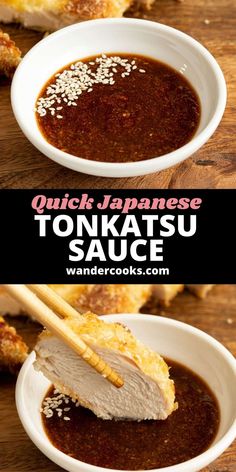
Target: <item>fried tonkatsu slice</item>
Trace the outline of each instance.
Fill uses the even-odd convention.
[[[137,8],[141,7],[147,9],[151,7],[155,0],[0,0],[0,21],[7,23],[18,22],[27,28],[38,29],[44,31],[54,31],[68,25],[85,20],[89,20],[98,18],[121,17],[126,10],[133,6]]]
[[[28,348],[21,337],[17,333],[14,327],[9,326],[1,316],[0,319],[0,370],[9,371],[12,373],[17,373],[25,360],[28,352]]]
[[[72,304],[81,312],[92,311],[99,315],[104,314],[133,313],[138,313],[141,308],[148,300],[151,294],[151,285],[139,284],[134,285],[130,284],[104,284],[98,285],[88,285],[84,291],[80,293],[79,297],[75,298]]]
[[[140,309],[148,300],[151,294],[151,285],[139,284],[137,285],[125,284],[52,284],[49,286],[76,309],[80,312],[92,311],[99,315],[104,314],[129,313],[138,313]],[[17,301],[14,300],[4,289],[4,287],[0,287],[0,312],[2,315],[7,314],[16,315],[24,313],[24,310]]]
[[[8,34],[0,30],[0,75],[5,75],[11,78],[15,71],[21,60],[21,53],[20,49],[16,46],[14,41],[10,37]]]

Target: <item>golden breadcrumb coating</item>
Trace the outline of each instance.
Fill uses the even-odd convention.
[[[93,312],[99,315],[106,314],[131,313],[138,313],[145,306],[145,312],[152,312],[158,306],[168,307],[178,293],[182,292],[185,287],[192,292],[199,298],[205,298],[210,290],[212,289],[213,285],[195,285],[169,284],[158,284],[152,285],[138,284],[134,285],[128,284],[52,284],[48,285],[59,295],[75,308],[79,312],[83,313],[89,311]],[[0,314],[4,315],[7,314],[16,315],[25,313],[23,308],[12,298],[6,293],[4,288],[0,286]]]
[[[148,300],[151,294],[151,285],[147,285],[141,284],[137,285],[125,284],[102,284],[96,285],[91,284],[87,285],[51,285],[49,286],[60,295],[69,303],[75,307],[78,311],[83,313],[89,311],[91,311],[99,315],[104,314],[129,313],[138,313],[140,309]]]
[[[150,296],[151,292],[151,285],[140,285],[118,284],[105,284],[103,285],[96,285],[88,287],[87,291],[81,294],[79,298],[74,302],[74,306],[81,312],[91,311],[99,315],[104,314],[133,313],[138,313],[140,309],[146,302]]]
[[[93,287],[93,285],[81,284],[49,284],[49,287],[52,289],[59,295],[72,305],[74,305],[79,298],[85,293],[87,293],[88,289],[88,287]]]
[[[21,12],[33,12],[42,10],[52,12],[56,14],[66,13],[67,12],[78,16],[82,19],[86,19],[98,17],[118,16],[118,15],[123,13],[133,2],[133,0],[1,0],[0,5],[5,5]]]
[[[122,16],[125,10],[130,7],[133,2],[132,0],[71,0],[61,0],[60,2],[65,11],[70,13],[79,15],[81,19],[94,18],[103,18],[117,16]]]
[[[12,77],[15,71],[21,60],[21,52],[17,46],[16,48],[15,42],[11,40],[8,34],[4,33],[0,30],[0,74],[4,74],[8,77]]]
[[[15,328],[10,326],[6,323],[2,317],[0,317],[0,370],[8,370],[13,373],[17,373],[19,369],[25,360],[28,352],[28,348],[20,336],[16,332]]]
[[[61,28],[80,21],[101,18],[120,17],[131,7],[149,9],[155,0],[0,0],[0,21],[7,23],[16,22],[20,23],[27,28],[35,29],[43,31],[54,31]]]

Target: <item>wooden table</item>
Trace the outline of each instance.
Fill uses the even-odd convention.
[[[220,341],[236,356],[236,285],[220,285],[215,287],[205,301],[197,300],[192,294],[185,292],[177,296],[170,308],[164,310],[159,308],[154,310],[156,314],[160,314],[186,322],[204,330],[215,337]],[[63,470],[60,467],[56,466],[40,453],[27,436],[22,427],[17,415],[15,407],[14,398],[15,379],[9,375],[1,374],[0,377],[0,472],[58,472]],[[218,460],[204,470],[204,472],[235,472],[236,468],[236,441]],[[15,318],[9,320],[18,330],[30,346],[33,346],[40,327],[26,318]],[[144,307],[144,312],[148,309]]]
[[[236,188],[236,136],[234,124],[234,116],[236,105],[236,4],[235,0],[186,0],[182,3],[174,0],[157,0],[155,5],[149,13],[142,16],[149,19],[159,21],[179,29],[191,35],[204,44],[215,56],[224,71],[228,86],[228,105],[223,121],[215,134],[205,146],[191,158],[181,164],[165,171],[147,176],[133,178],[113,179],[94,177],[77,173],[66,169],[54,163],[45,157],[31,145],[23,135],[15,121],[11,110],[9,93],[11,84],[6,80],[1,78],[0,87],[0,105],[1,109],[0,132],[0,188],[108,188]],[[25,54],[42,37],[41,33],[29,31],[13,26],[2,27],[9,32]]]

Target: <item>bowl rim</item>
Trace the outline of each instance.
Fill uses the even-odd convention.
[[[90,20],[65,27],[55,32],[38,42],[25,56],[16,70],[12,83],[11,90],[11,101],[13,112],[20,127],[31,143],[45,155],[51,159],[62,164],[67,167],[81,169],[82,172],[93,173],[97,170],[101,174],[103,172],[111,174],[121,173],[123,171],[126,175],[133,172],[135,176],[143,172],[148,173],[167,168],[182,161],[201,147],[213,134],[221,120],[225,109],[227,98],[227,89],[225,79],[222,71],[216,60],[208,50],[200,43],[189,35],[172,27],[156,22],[148,20],[128,18],[109,18],[105,19],[100,19]],[[43,135],[37,136],[31,131],[30,126],[24,119],[24,112],[18,104],[18,98],[19,90],[18,81],[21,76],[22,70],[30,64],[31,58],[38,49],[46,47],[52,42],[66,35],[67,33],[80,30],[82,34],[87,27],[92,27],[100,24],[111,24],[116,25],[129,24],[136,28],[144,27],[145,28],[163,32],[173,37],[182,39],[197,53],[204,57],[210,66],[214,74],[218,89],[218,97],[214,112],[209,122],[198,135],[194,135],[190,141],[183,146],[170,153],[161,156],[135,162],[119,163],[112,163],[101,161],[88,160],[82,157],[75,156],[60,150],[47,142]]]
[[[65,468],[71,466],[77,466],[79,470],[86,472],[121,472],[119,469],[107,469],[89,464],[70,457],[53,446],[50,442],[45,440],[35,428],[28,414],[24,399],[23,390],[24,382],[35,358],[35,353],[33,350],[24,363],[21,369],[17,380],[15,397],[18,415],[26,432],[34,444],[49,458],[55,463]],[[137,321],[150,322],[149,321],[167,326],[171,326],[184,331],[204,340],[219,352],[224,359],[230,366],[235,374],[236,380],[236,360],[232,354],[221,343],[211,336],[203,331],[188,324],[174,319],[147,314],[116,314],[114,315],[105,315],[101,318],[111,322],[118,321],[125,322],[130,320]],[[211,463],[226,450],[236,437],[236,414],[234,421],[223,437],[201,454],[185,462],[171,466],[157,469],[153,469],[153,472],[189,472],[189,470],[199,470],[207,464]],[[129,470],[123,472],[134,472]]]

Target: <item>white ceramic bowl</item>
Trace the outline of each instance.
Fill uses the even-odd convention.
[[[152,472],[194,472],[199,471],[213,461],[229,446],[236,436],[236,404],[235,400],[236,384],[236,360],[220,343],[205,333],[184,323],[161,317],[137,314],[139,315],[111,315],[104,317],[106,321],[118,321],[127,325],[139,339],[158,352],[167,357],[183,364],[191,369],[207,381],[208,385],[215,394],[219,403],[221,416],[219,430],[214,442],[207,451],[191,460],[177,465],[159,469],[153,469]],[[16,389],[16,397],[17,409],[24,428],[37,447],[48,457],[66,470],[72,472],[107,472],[112,470],[89,465],[72,458],[57,450],[49,441],[44,431],[39,410],[42,400],[50,384],[44,376],[34,370],[33,365],[35,354],[31,353],[22,368],[18,378]]]
[[[112,19],[94,20],[73,25],[63,29],[47,37],[37,44],[25,57],[17,69],[13,80],[11,97],[13,110],[20,127],[29,140],[44,154],[58,163],[74,170],[89,174],[110,177],[127,177],[147,174],[165,169],[182,161],[199,149],[211,136],[221,120],[226,104],[226,84],[221,70],[214,58],[202,45],[189,36],[173,28],[150,21],[124,18],[120,19]],[[190,142],[177,150],[168,154],[143,161],[130,163],[111,163],[91,161],[73,156],[58,149],[48,143],[42,135],[37,125],[34,112],[35,103],[39,93],[47,81],[55,72],[69,63],[90,56],[103,53],[125,53],[145,55],[163,61],[182,73],[191,83],[199,95],[202,109],[202,114],[199,127],[195,135]]]

